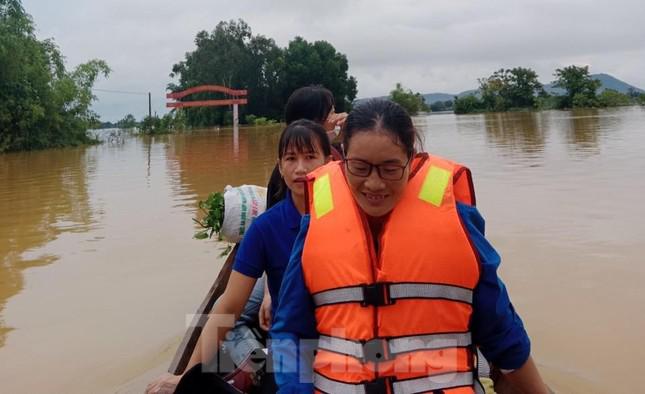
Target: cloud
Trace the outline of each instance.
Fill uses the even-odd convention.
[[[187,0],[180,2],[163,2],[148,0],[108,0],[100,2],[61,0],[53,3],[40,0],[24,0],[24,6],[34,17],[39,37],[54,37],[72,67],[91,58],[104,58],[114,70],[110,78],[97,84],[99,88],[152,93],[154,111],[164,113],[165,91],[172,65],[183,59],[185,53],[194,49],[194,35],[201,30],[211,31],[219,21],[242,18],[252,27],[254,33],[274,38],[279,46],[286,46],[297,34],[310,41],[326,40],[348,56],[350,71],[359,81],[359,97],[385,95],[397,82],[422,93],[437,91],[454,93],[475,87],[477,78],[488,75],[498,68],[520,66],[534,68],[544,82],[550,82],[555,68],[573,64],[589,64],[592,72],[605,72],[645,89],[645,50],[643,43],[645,28],[641,20],[645,12],[645,2],[633,0],[618,0],[611,2],[570,0],[566,2],[548,0],[536,1],[505,0],[488,2],[465,0],[447,2],[366,0],[344,1],[233,1]],[[140,118],[147,113],[147,96],[100,93],[95,109],[105,120],[117,120],[129,112]]]

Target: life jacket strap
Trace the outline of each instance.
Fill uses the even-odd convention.
[[[380,282],[371,284],[331,289],[313,294],[313,300],[316,307],[344,303],[361,303],[362,306],[384,306],[393,304],[397,299],[442,299],[472,304],[473,290],[456,286],[430,283],[384,283]]]
[[[318,373],[314,373],[314,385],[316,389],[325,393],[342,394],[383,394],[387,393],[398,394],[403,394],[429,392],[444,390],[459,387],[475,386],[475,379],[472,372],[456,372],[454,373],[448,373],[404,380],[397,380],[393,377],[381,377],[375,380],[358,383],[348,383],[335,380],[326,377]]]
[[[357,341],[336,337],[320,335],[318,344],[318,348],[324,350],[351,356],[361,360],[363,362],[380,362],[388,360],[394,355],[415,351],[470,347],[472,344],[472,339],[470,331],[463,333],[448,333],[406,336],[393,338],[376,338],[366,341]]]

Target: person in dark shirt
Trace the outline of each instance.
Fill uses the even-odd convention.
[[[302,119],[307,119],[316,122],[324,127],[331,142],[339,136],[336,131],[340,132],[344,124],[347,113],[336,113],[334,97],[331,91],[319,85],[313,85],[296,89],[290,96],[286,104],[285,111],[285,121],[288,125],[297,120]],[[286,193],[285,185],[281,181],[280,175],[277,164],[271,175],[267,188],[267,209],[271,207],[284,198]],[[341,160],[340,148],[335,144],[332,144],[332,156],[334,160]]]

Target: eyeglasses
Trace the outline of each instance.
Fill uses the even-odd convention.
[[[349,173],[359,177],[369,177],[373,169],[375,168],[380,178],[384,180],[397,181],[402,179],[410,159],[403,165],[391,164],[380,164],[378,165],[367,162],[360,159],[345,159],[346,167]]]

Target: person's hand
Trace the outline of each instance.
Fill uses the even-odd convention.
[[[146,386],[145,394],[173,394],[182,376],[183,375],[173,375],[169,373],[165,373],[154,380]]]
[[[337,127],[342,129],[345,123],[348,114],[344,112],[342,113],[330,113],[325,121],[324,126],[325,130],[329,131],[333,131]]]
[[[262,329],[266,331],[269,331],[271,324],[271,308],[272,310],[271,301],[271,296],[266,291],[259,311],[259,324]]]

